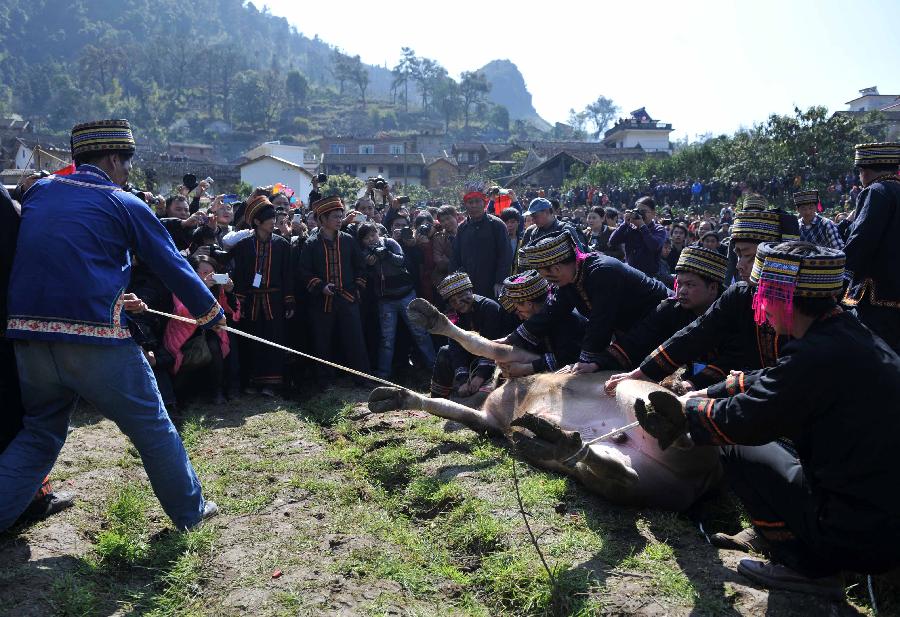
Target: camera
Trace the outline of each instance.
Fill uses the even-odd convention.
[[[386,180],[380,176],[375,177],[370,177],[367,179],[367,183],[371,183],[374,189],[384,191],[388,188]]]
[[[628,211],[629,216],[633,218],[643,218],[641,212],[637,209],[633,209],[635,210]]]
[[[423,225],[419,225],[417,229],[417,233],[422,236],[427,237],[431,230],[431,226],[427,224],[421,224]]]
[[[316,182],[320,184],[323,183],[327,182],[328,177],[326,173],[318,173],[316,177]]]
[[[407,204],[408,204],[410,200],[408,196],[398,196],[397,199],[398,204],[402,205]]]
[[[127,184],[122,188],[126,191],[136,196],[140,199],[145,203],[151,206],[147,200],[147,195],[153,195],[150,191],[139,189],[130,184]]]
[[[411,240],[413,237],[413,233],[411,227],[405,227],[400,230],[400,238],[403,240]]]

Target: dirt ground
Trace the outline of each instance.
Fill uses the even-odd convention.
[[[662,512],[613,507],[567,479],[517,463],[515,468],[520,495],[538,544],[552,574],[548,575],[529,537],[517,504],[512,455],[504,444],[419,412],[368,413],[364,403],[368,390],[324,388],[303,401],[244,398],[219,409],[195,405],[183,436],[208,498],[217,501],[222,513],[188,535],[174,532],[150,490],[137,454],[112,423],[82,407],[73,419],[73,428],[52,475],[56,489],[75,492],[76,506],[45,521],[0,535],[0,614],[19,617],[53,615],[595,615],[872,615],[864,577],[849,578],[847,602],[835,603],[791,593],[766,593],[735,572],[741,553],[713,549],[690,518]],[[740,528],[740,511],[729,496],[714,496],[702,511],[708,532]],[[876,577],[875,588],[881,615],[899,613],[896,586]]]

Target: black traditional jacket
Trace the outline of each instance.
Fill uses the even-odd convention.
[[[593,253],[576,260],[576,276],[573,283],[553,290],[548,300],[545,310],[529,319],[517,329],[517,333],[526,340],[534,340],[547,336],[554,321],[563,318],[575,309],[588,319],[578,361],[588,363],[599,359],[610,343],[613,333],[626,331],[650,313],[668,294],[667,288],[659,281],[648,277],[641,272],[614,258],[604,255]]]
[[[691,379],[698,388],[712,379],[720,380],[725,378],[731,370],[755,370],[774,365],[780,356],[780,349],[787,341],[789,337],[779,337],[767,323],[759,326],[755,323],[752,302],[754,291],[747,283],[741,282],[730,286],[704,314],[681,329],[659,345],[641,362],[640,369],[651,380],[658,381],[673,373],[680,367],[696,362],[702,362],[712,354],[717,358],[700,375],[700,384]]]
[[[900,177],[893,175],[869,184],[858,196],[855,217],[844,250],[846,257],[846,278],[850,281],[844,302],[852,306],[864,301],[877,306],[884,306],[900,310],[900,229]]]
[[[358,300],[358,291],[366,286],[366,267],[363,254],[357,242],[348,233],[338,232],[334,241],[327,240],[321,233],[312,234],[306,241],[299,255],[300,280],[307,290],[308,300],[312,306],[324,312],[331,312],[335,296],[353,304]],[[334,296],[327,296],[321,292],[328,283],[334,283]]]
[[[865,550],[867,546],[897,554],[900,544],[900,491],[895,490],[900,464],[897,454],[897,440],[900,433],[900,359],[883,341],[868,330],[851,314],[838,309],[814,323],[803,337],[788,342],[775,365],[752,373],[737,375],[707,391],[712,398],[689,398],[685,411],[691,438],[699,445],[762,445],[784,436],[793,441],[810,494],[809,519],[812,528],[829,544]]]
[[[273,234],[269,241],[263,242],[254,234],[238,242],[232,250],[234,293],[242,308],[241,317],[253,321],[261,319],[270,320],[284,319],[286,311],[295,307],[294,286],[291,264],[291,244],[280,236]],[[259,285],[252,284],[259,273]]]
[[[601,368],[619,368],[628,371],[670,337],[696,319],[696,314],[684,308],[674,298],[668,298],[660,303],[652,313],[626,332],[616,335],[606,352],[613,363],[601,363]],[[740,363],[741,351],[734,346],[723,345],[702,354],[689,363],[682,378],[690,381],[697,388],[703,388],[721,381],[728,374],[719,367],[723,364],[730,365]]]
[[[587,319],[575,311],[571,311],[567,314],[560,314],[549,323],[546,333],[543,337],[535,338],[530,335],[527,330],[518,329],[512,336],[511,344],[542,355],[532,363],[535,373],[553,371],[578,361],[587,323]]]
[[[464,330],[476,332],[486,339],[494,340],[506,337],[515,327],[515,319],[494,300],[475,294],[471,312],[458,315],[457,326]],[[451,340],[449,344],[450,356],[456,380],[460,380],[462,376],[468,376],[473,356],[455,341]],[[478,358],[474,374],[486,380],[494,373],[495,362],[486,358]]]

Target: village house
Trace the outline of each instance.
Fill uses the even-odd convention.
[[[654,120],[649,115],[643,107],[631,112],[629,117],[619,119],[613,127],[605,132],[602,143],[609,148],[640,148],[646,152],[671,152],[672,148],[669,137],[673,130],[672,125]]]

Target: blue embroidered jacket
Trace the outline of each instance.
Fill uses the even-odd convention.
[[[123,295],[131,275],[130,250],[139,256],[205,327],[214,323],[222,313],[221,307],[184,258],[178,252],[169,234],[150,209],[137,197],[115,185],[100,168],[82,164],[73,175],[40,179],[25,194],[20,228],[9,289],[7,335],[11,339],[45,340],[114,345],[132,344],[123,309]]]

